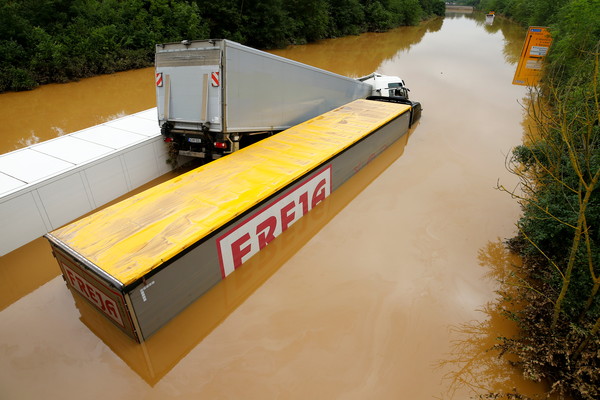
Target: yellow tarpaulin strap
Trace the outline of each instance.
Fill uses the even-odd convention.
[[[408,105],[361,100],[357,100],[313,119],[156,186],[134,196],[52,232],[52,235],[125,285],[132,283],[188,247],[278,191],[388,122],[410,109]]]

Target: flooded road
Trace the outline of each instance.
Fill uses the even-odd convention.
[[[499,18],[489,27],[482,15],[453,13],[417,27],[401,28],[385,33],[342,38],[274,52],[280,55],[346,75],[359,76],[374,72],[401,76],[424,109],[422,119],[411,132],[367,166],[310,213],[142,345],[133,343],[79,298],[68,291],[42,238],[0,259],[0,399],[71,398],[155,399],[186,398],[265,399],[397,399],[468,398],[474,394],[472,386],[483,384],[490,389],[531,393],[540,388],[520,380],[518,374],[485,353],[495,337],[514,329],[497,316],[482,312],[497,288],[489,267],[501,270],[514,261],[503,251],[500,240],[512,236],[519,211],[517,204],[494,188],[498,179],[507,186],[515,181],[504,168],[505,155],[521,140],[523,112],[519,103],[526,95],[526,88],[510,85],[525,31]],[[123,94],[115,108],[109,99],[100,100],[93,112],[81,99],[78,109],[72,109],[67,89],[84,83],[54,86],[64,93],[64,104],[51,107],[67,110],[65,118],[75,115],[100,119],[153,107],[152,69],[93,79],[126,79],[137,74],[138,86],[150,85],[135,102]],[[31,126],[15,122],[16,140],[58,128],[67,131],[86,127],[74,121],[71,129],[48,117],[47,125],[32,119]],[[456,368],[473,359],[473,382],[453,386]],[[34,96],[35,92],[14,95],[14,104],[0,96],[16,119],[21,96]],[[464,336],[465,324],[476,321],[478,340]],[[103,87],[102,82],[85,97],[93,99]],[[44,113],[48,98],[35,108]],[[13,150],[15,139],[4,149]]]
[[[108,121],[120,117],[155,107],[154,73],[152,68],[138,70],[91,78],[68,84],[55,84],[43,86],[33,91],[0,94],[0,110],[10,110],[10,118],[6,118],[0,129],[0,154],[8,152]]]

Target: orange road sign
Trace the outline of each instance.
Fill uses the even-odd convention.
[[[547,27],[529,27],[516,71],[513,80],[513,84],[518,85],[534,86],[538,83],[542,67],[543,60],[547,53],[552,42],[552,38]]]

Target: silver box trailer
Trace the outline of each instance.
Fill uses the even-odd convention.
[[[156,87],[159,124],[167,141],[174,141],[181,153],[200,157],[211,154],[222,155],[239,149],[239,142],[245,135],[263,132],[278,132],[324,113],[353,100],[366,97],[372,93],[372,86],[367,83],[297,62],[227,40],[220,39],[161,44],[156,46]]]

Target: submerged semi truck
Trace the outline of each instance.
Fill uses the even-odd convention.
[[[170,143],[178,154],[211,160],[238,150],[246,144],[286,129],[357,99],[369,97],[411,105],[415,121],[420,113],[420,104],[408,101],[408,90],[401,78],[374,73],[357,79],[340,75],[281,57],[227,40],[220,39],[176,42],[157,45],[155,57],[157,106],[159,123],[164,140]]]
[[[307,214],[319,206],[326,216],[327,198],[367,164],[409,131],[411,113],[410,105],[359,99],[318,116],[224,157],[204,165],[86,217],[46,234],[67,285],[75,296],[83,297],[112,323],[137,342],[145,341],[192,302],[246,263]],[[229,295],[210,305],[216,309],[236,302]]]
[[[67,285],[76,296],[81,296],[118,328],[138,342],[145,341],[190,304],[256,255],[312,209],[325,206],[327,197],[372,160],[406,134],[420,115],[421,104],[410,101],[403,81],[374,74],[355,80],[294,62],[227,41],[203,41],[160,46],[157,55],[157,76],[158,110],[164,137],[179,147],[179,153],[214,159],[232,153],[46,234]],[[281,131],[277,134],[237,151],[243,136]]]

